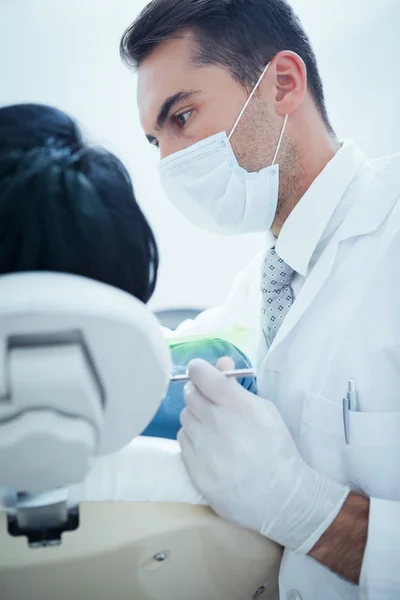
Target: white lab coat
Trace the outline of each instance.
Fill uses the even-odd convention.
[[[400,159],[400,155],[379,164],[365,183],[363,196],[354,205],[305,282],[269,351],[266,347],[260,325],[260,273],[262,256],[257,257],[244,274],[238,277],[226,307],[204,312],[191,327],[191,333],[211,332],[216,326],[238,324],[251,327],[255,333],[250,347],[245,349],[259,366],[259,394],[276,403],[302,455],[308,464],[331,478],[360,490],[371,497],[369,536],[360,588],[347,583],[311,559],[285,551],[280,578],[280,599],[285,600],[400,600]],[[349,414],[349,445],[345,442],[342,401],[351,378],[355,383],[359,405]]]

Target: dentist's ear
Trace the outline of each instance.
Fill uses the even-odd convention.
[[[271,74],[274,78],[274,101],[276,114],[283,117],[291,114],[295,112],[303,102],[307,91],[307,70],[304,62],[296,53],[289,51],[284,51],[277,54],[270,64]]]

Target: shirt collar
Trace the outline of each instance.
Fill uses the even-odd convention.
[[[353,142],[346,140],[333,158],[312,184],[293,210],[283,226],[276,244],[276,252],[293,270],[303,276],[307,275],[313,255],[322,239],[327,239],[344,219],[343,211],[337,211],[340,204],[361,165],[365,160],[364,156],[357,148]],[[332,218],[335,212],[341,218],[340,222],[334,224]]]

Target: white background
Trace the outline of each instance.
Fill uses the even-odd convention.
[[[182,307],[207,307],[222,302],[234,276],[263,245],[263,235],[226,239],[206,234],[187,223],[164,198],[156,177],[157,152],[148,146],[139,127],[135,96],[135,76],[120,64],[118,47],[121,34],[145,4],[145,0],[0,0],[0,105],[31,101],[55,105],[77,118],[92,141],[104,144],[120,156],[131,171],[139,201],[156,233],[162,258],[159,284],[152,303],[153,308]],[[341,137],[352,137],[370,157],[391,153],[399,150],[400,118],[400,0],[292,0],[314,45],[324,81],[329,110],[334,128]]]

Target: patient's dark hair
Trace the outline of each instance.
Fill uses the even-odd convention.
[[[31,104],[23,104],[0,108],[0,274],[28,271],[54,271],[80,275],[109,284],[127,292],[144,302],[149,300],[155,288],[158,268],[158,250],[152,231],[136,201],[130,177],[121,162],[109,152],[86,145],[76,124],[63,112],[47,106]]]

